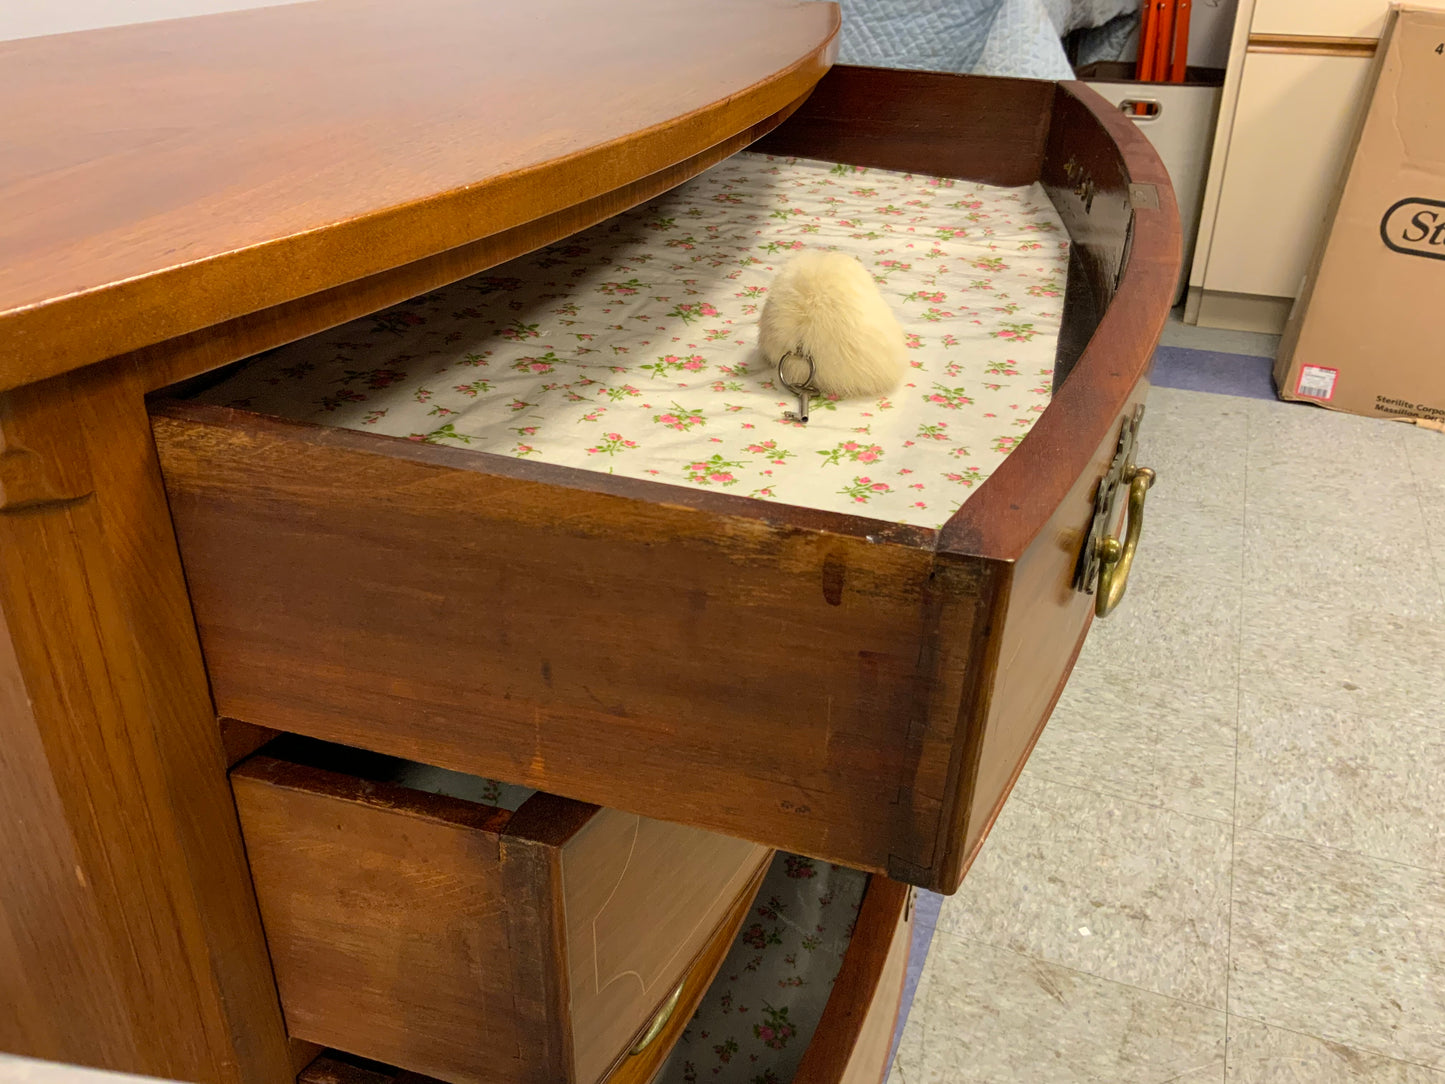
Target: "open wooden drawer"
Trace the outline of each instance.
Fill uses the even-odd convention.
[[[517,795],[514,810],[464,798],[480,781],[409,766],[382,757],[303,739],[282,738],[232,770],[232,784],[287,1026],[291,1036],[429,1074],[456,1084],[596,1083],[684,999],[684,987],[716,942],[729,943],[771,854],[765,847],[543,794]]]
[[[607,1084],[666,1084],[679,1079],[706,1079],[713,1067],[738,1076],[733,1060],[746,1067],[746,1079],[792,1080],[809,1084],[879,1084],[885,1077],[908,966],[913,925],[912,888],[876,875],[868,879],[840,968],[826,972],[809,966],[806,982],[830,992],[821,1013],[787,1042],[770,1047],[761,1040],[733,1051],[727,1062],[717,1062],[711,1046],[727,1042],[728,1034],[697,1035],[694,1047],[678,1046],[684,1031],[716,1022],[707,1017],[688,1018],[701,990],[689,999],[688,1012],[677,1011],[644,1048],[620,1062],[607,1079]],[[300,1084],[431,1084],[425,1076],[385,1065],[367,1064],[338,1051],[327,1051],[300,1074]],[[779,987],[769,1000],[775,1014],[780,1008],[786,1018],[793,987]],[[730,946],[724,942],[718,955],[695,968],[705,979],[712,976]],[[738,1020],[742,1035],[747,1032],[758,1007]],[[758,907],[743,908],[752,919],[761,913]]]
[[[732,835],[953,892],[1047,719],[1095,611],[1096,597],[1076,582],[1083,551],[1094,548],[1096,498],[1141,398],[1177,271],[1179,236],[1172,191],[1159,160],[1129,121],[1082,85],[837,68],[761,146],[770,152],[1011,185],[1041,181],[1071,236],[1072,252],[1053,400],[1027,438],[939,531],[307,424],[173,399],[153,405],[153,427],[212,688],[222,714]],[[1106,499],[1100,522],[1120,515]]]

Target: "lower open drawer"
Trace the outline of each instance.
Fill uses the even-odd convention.
[[[694,1016],[679,1011],[638,1051],[617,1065],[606,1084],[668,1084],[680,1080],[706,1080],[726,1084],[789,1084],[879,1084],[885,1077],[908,965],[913,921],[913,889],[879,876],[868,876],[842,870],[825,871],[814,893],[779,891],[779,874],[785,876],[797,856],[779,855],[756,898],[739,916],[742,928],[732,946],[698,962],[693,975],[717,978]],[[825,899],[837,905],[833,921],[819,923],[818,937],[838,939],[838,952],[808,951],[771,953],[758,947],[775,929],[779,907],[801,907],[812,921]],[[421,1076],[328,1051],[300,1074],[300,1084],[432,1084]],[[701,992],[688,991],[681,1000],[690,1011]],[[750,995],[771,987],[761,1002]]]
[[[238,766],[231,774],[236,803],[288,1029],[292,1036],[460,1084],[593,1083],[603,1079],[672,1001],[675,990],[755,881],[771,852],[754,844],[517,788],[475,792],[481,781],[305,739],[284,738]]]

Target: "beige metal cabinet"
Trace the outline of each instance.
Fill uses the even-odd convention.
[[[1292,37],[1377,38],[1382,31],[1389,4],[1380,0],[1256,0],[1250,31],[1257,35],[1275,35]]]
[[[1295,297],[1321,232],[1331,198],[1341,176],[1355,121],[1365,93],[1371,61],[1360,57],[1251,52],[1246,59],[1210,250],[1206,286],[1214,291],[1282,297]]]
[[[1087,84],[1106,99],[1117,106],[1127,102],[1144,102],[1153,106],[1149,113],[1139,115],[1130,110],[1125,112],[1149,139],[1168,170],[1179,207],[1183,247],[1182,290],[1186,285],[1199,225],[1206,175],[1219,104],[1220,88],[1214,85],[1155,84],[1143,86],[1133,81],[1091,80]]]
[[[1354,131],[1370,85],[1375,43],[1389,8],[1388,0],[1241,0],[1215,135],[1185,316],[1187,321],[1209,326],[1280,332],[1321,235],[1331,199],[1341,180]]]

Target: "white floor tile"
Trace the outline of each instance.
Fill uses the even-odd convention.
[[[1227,1084],[1445,1084],[1445,1074],[1417,1065],[1358,1050],[1336,1043],[1269,1026],[1235,1016],[1228,1021]]]
[[[1275,839],[1241,829],[1235,837],[1229,1009],[1232,1013],[1395,1059],[1445,1069],[1445,875],[1291,841]]]
[[[943,903],[938,929],[1171,997],[1222,1009],[1225,1003],[1231,826],[1041,780],[1025,772],[958,894]]]
[[[1224,1084],[1225,1014],[1077,972],[981,943],[939,935],[928,963],[934,974],[926,1004],[917,1008],[908,1026],[914,1037],[900,1048],[893,1080],[914,1084]]]
[[[1306,841],[1358,854],[1445,872],[1445,730],[1377,714],[1366,715],[1246,694],[1240,711],[1237,825],[1270,835]]]
[[[1237,696],[1232,680],[1213,690],[1183,690],[1167,685],[1144,686],[1129,667],[1078,666],[1029,760],[1028,770],[1034,777],[1124,798],[1194,816],[1233,821]]]

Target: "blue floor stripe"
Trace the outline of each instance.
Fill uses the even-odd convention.
[[[1156,350],[1152,383],[1157,386],[1261,399],[1276,399],[1272,376],[1273,359],[1179,347],[1161,346]]]
[[[933,937],[943,897],[936,893],[920,889],[915,893],[914,910],[914,923],[906,978],[888,1062],[891,1069],[912,1006],[921,974]]]

